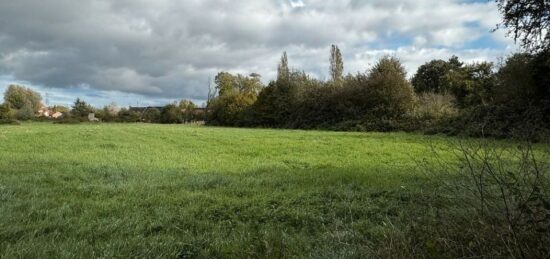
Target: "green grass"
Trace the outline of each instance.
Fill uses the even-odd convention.
[[[378,255],[383,240],[402,227],[393,225],[399,218],[410,217],[411,199],[420,204],[425,191],[422,187],[427,178],[414,160],[430,157],[428,143],[443,144],[446,138],[400,133],[349,133],[310,131],[218,128],[196,126],[134,124],[60,125],[34,123],[17,126],[0,126],[0,257],[40,258],[139,257],[235,257],[315,257],[324,258],[347,257],[370,257]]]

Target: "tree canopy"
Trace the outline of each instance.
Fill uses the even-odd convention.
[[[498,25],[507,29],[509,33],[513,36],[514,40],[519,41],[526,50],[537,51],[550,48],[550,1],[546,0],[496,0],[499,9],[503,17],[503,21]]]

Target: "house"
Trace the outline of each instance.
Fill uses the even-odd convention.
[[[48,107],[45,106],[41,107],[38,111],[38,117],[51,117],[51,115],[55,112]]]
[[[62,117],[64,115],[60,112],[56,112],[52,114],[51,117],[52,118],[57,119]]]
[[[100,120],[95,117],[95,113],[89,113],[88,116],[88,120],[91,122],[100,122],[98,121]]]

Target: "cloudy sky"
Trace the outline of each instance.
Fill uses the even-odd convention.
[[[166,0],[0,0],[0,97],[9,83],[24,84],[40,92],[49,104],[68,104],[78,96],[99,107],[113,101],[121,105],[148,105],[161,104],[182,98],[187,98],[202,102],[207,94],[208,81],[219,71],[242,73],[258,72],[266,82],[275,76],[277,62],[282,52],[287,50],[291,66],[305,71],[320,79],[327,78],[329,45],[338,44],[344,55],[346,72],[366,71],[379,57],[389,54],[400,58],[411,75],[422,63],[435,58],[447,59],[454,54],[466,61],[495,60],[514,51],[517,47],[501,32],[490,32],[501,19],[493,1],[454,0]]]

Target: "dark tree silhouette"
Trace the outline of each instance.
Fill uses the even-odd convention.
[[[550,48],[550,36],[549,32],[550,28],[550,0],[495,0],[498,4],[499,10],[503,16],[503,22],[497,26],[508,29],[509,34],[513,36],[515,41],[520,43],[526,50],[533,51],[538,51]]]

